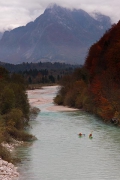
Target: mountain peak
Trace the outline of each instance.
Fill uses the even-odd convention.
[[[46,12],[54,15],[58,14],[56,15],[60,14],[59,15],[63,13],[64,12],[69,11],[71,10],[60,6],[56,4],[50,4],[45,11],[46,14]]]
[[[53,9],[62,8],[62,7],[55,3],[51,3],[51,5],[50,3],[46,9]]]
[[[75,10],[77,9],[72,10],[59,6],[55,4],[51,4],[45,11],[42,15],[41,15],[33,22],[28,23],[26,26],[14,29],[8,33],[5,33],[0,41],[0,61],[8,62],[12,63],[31,62],[39,62],[37,61],[45,62],[43,61],[59,62],[83,64],[89,47],[101,37],[104,33],[111,25],[107,20],[106,16],[103,15],[102,20],[106,19],[106,23],[104,23],[99,20],[92,18],[88,13],[83,10]]]

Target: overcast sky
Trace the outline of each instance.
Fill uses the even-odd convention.
[[[28,22],[33,21],[44,12],[44,11],[51,3],[55,3],[64,7],[71,8],[83,9],[89,13],[94,12],[100,12],[111,17],[113,23],[117,23],[120,18],[120,0],[0,0],[0,31],[6,31],[4,30],[12,29],[19,26],[26,25]]]

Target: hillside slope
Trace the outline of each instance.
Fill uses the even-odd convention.
[[[99,116],[107,122],[111,122],[116,124],[120,124],[120,20],[117,24],[112,26],[104,35],[99,41],[92,45],[90,49],[83,68],[78,69],[74,72],[72,76],[65,77],[61,83],[63,87],[60,91],[58,95],[55,100],[56,103],[71,106],[78,108],[82,108],[89,112],[93,113]]]

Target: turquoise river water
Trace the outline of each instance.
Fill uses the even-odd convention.
[[[58,90],[58,86],[53,86],[51,87],[44,87],[43,89],[39,90],[28,91],[28,96],[32,105],[38,107],[41,111],[36,118],[30,122],[32,129],[31,127],[29,131],[37,137],[37,140],[32,143],[27,144],[26,146],[18,147],[16,151],[17,155],[23,160],[17,165],[20,173],[20,176],[19,180],[114,180],[120,180],[120,128],[105,124],[99,119],[94,116],[82,111],[78,110],[74,110],[70,111],[68,108],[58,107],[53,104],[53,100]],[[93,130],[93,139],[89,139],[88,135]],[[86,135],[80,138],[78,135],[80,132]]]

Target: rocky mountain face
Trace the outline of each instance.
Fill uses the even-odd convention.
[[[42,15],[41,15],[33,22],[28,23],[26,26],[19,27],[14,29],[10,31],[6,31],[0,41],[0,61],[7,62],[15,64],[25,62],[44,62],[48,61],[53,62],[62,62],[75,64],[75,63],[79,64],[83,64],[88,51],[88,48],[100,38],[104,34],[106,30],[110,28],[111,24],[110,18],[106,16],[97,13],[95,18],[91,17],[88,13],[82,10],[71,10],[55,5],[54,6],[47,8]]]
[[[0,40],[2,38],[3,34],[4,33],[0,32]]]

